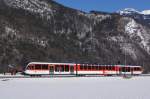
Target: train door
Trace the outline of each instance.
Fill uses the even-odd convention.
[[[134,72],[134,68],[131,68],[131,75],[135,74],[132,72]]]
[[[125,75],[131,75],[132,71],[131,73],[131,68],[126,66],[127,67],[122,67],[122,74]]]
[[[54,74],[54,66],[50,66],[49,69],[49,74],[52,75]]]
[[[74,74],[74,66],[70,66],[70,74]]]
[[[132,68],[130,67],[126,67],[126,70],[127,74],[132,75]]]
[[[106,66],[101,67],[103,68],[103,75],[105,75]]]
[[[116,75],[119,75],[120,73],[120,68],[117,66],[115,66]]]
[[[122,75],[122,67],[120,67],[119,70],[119,75]]]

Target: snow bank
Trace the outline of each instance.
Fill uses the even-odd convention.
[[[120,77],[82,77],[78,78],[74,77],[67,78],[63,78],[59,77],[61,78],[26,78],[4,79],[0,79],[0,98],[3,99],[149,99],[150,97],[149,91],[150,87],[149,85],[150,81],[150,77],[134,77],[130,79],[124,79]]]

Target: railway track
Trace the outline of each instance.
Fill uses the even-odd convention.
[[[98,75],[89,75],[83,76],[69,75],[53,75],[39,76],[33,76],[19,75],[0,75],[0,79],[9,78],[62,78],[75,77],[123,77],[124,75],[117,76],[117,75],[110,76]],[[142,77],[140,76],[146,77],[150,77],[150,74],[142,74],[140,75],[128,75],[126,76],[133,77],[139,77],[137,76]]]
[[[10,75],[4,76],[6,75],[2,76],[0,76],[0,79],[7,78],[56,78],[61,77],[59,78],[64,77],[78,77],[74,75],[50,75],[38,76],[34,76],[20,75],[12,75],[14,76]]]

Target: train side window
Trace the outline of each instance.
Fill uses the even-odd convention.
[[[134,71],[141,71],[141,68],[137,67],[134,67]]]
[[[136,71],[136,67],[134,67],[134,71]]]
[[[110,70],[113,70],[113,66],[110,66]]]
[[[102,70],[102,66],[99,66],[99,70]]]
[[[35,67],[36,70],[41,70],[41,65],[40,64],[36,64]]]
[[[84,70],[87,70],[87,66],[84,66]]]
[[[109,70],[109,66],[106,66],[106,70]]]
[[[101,70],[105,70],[105,66],[100,67],[103,69]]]
[[[48,70],[48,65],[44,64],[43,66],[42,64],[42,69],[44,70]]]
[[[138,71],[141,71],[141,69],[142,68],[138,67]]]
[[[122,72],[126,72],[126,68],[124,67],[122,67],[121,70]]]
[[[110,66],[109,67],[108,65],[107,70],[110,70]]]
[[[108,70],[111,70],[111,66],[108,66]]]
[[[96,66],[96,70],[99,70],[98,66]]]
[[[92,66],[92,70],[95,70],[95,66]]]
[[[59,65],[55,65],[55,72],[59,72]]]
[[[30,65],[26,68],[29,70],[33,70],[33,65]]]
[[[64,65],[61,65],[60,67],[60,71],[63,72],[64,72]]]
[[[141,68],[139,67],[137,67],[137,71],[141,71]]]
[[[111,70],[111,66],[108,66],[108,70]]]
[[[107,70],[107,66],[103,66],[103,70]]]
[[[129,73],[129,68],[127,67],[125,67],[127,73],[128,71]]]
[[[30,66],[28,66],[27,69],[30,70]]]
[[[83,65],[80,65],[80,70],[83,70]]]
[[[107,66],[107,70],[110,70],[110,66]]]
[[[99,70],[102,70],[102,68],[103,67],[99,66]]]
[[[65,72],[69,72],[69,65],[65,65]]]
[[[128,66],[126,71],[129,72],[130,72],[131,68],[129,67]]]
[[[102,70],[106,70],[106,66],[102,66]]]
[[[100,65],[99,70],[103,70],[103,67],[101,66]]]
[[[104,66],[105,70],[107,70],[107,66]]]
[[[29,66],[32,67],[29,69],[34,70],[34,65]]]
[[[88,70],[91,70],[91,66],[88,66]]]
[[[112,70],[115,70],[115,66],[114,67],[113,65]]]
[[[94,66],[94,70],[96,70],[96,66]]]

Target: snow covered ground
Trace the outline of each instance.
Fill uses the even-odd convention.
[[[146,76],[148,77],[133,77],[129,79],[127,79],[120,77],[78,77],[60,78],[62,77],[56,78],[6,78],[0,79],[0,99],[149,99],[150,97],[149,90],[150,92],[150,77]]]

